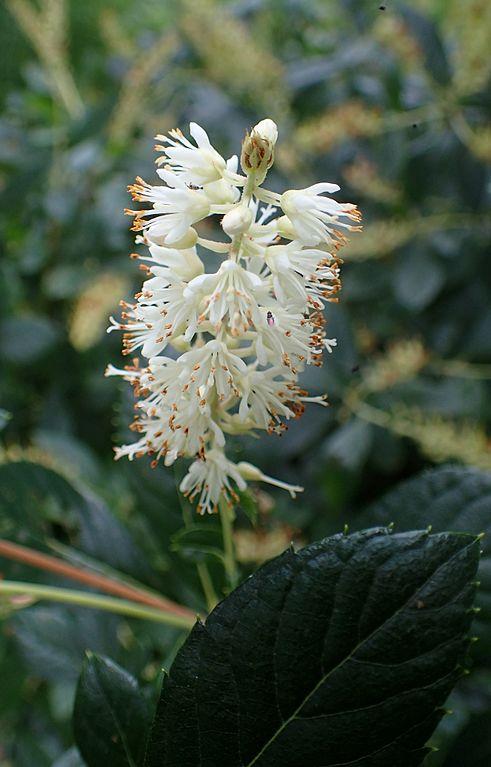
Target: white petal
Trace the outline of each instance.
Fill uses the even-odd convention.
[[[194,138],[199,148],[205,147],[208,148],[211,146],[209,138],[205,130],[195,122],[191,122],[189,127],[191,136]]]

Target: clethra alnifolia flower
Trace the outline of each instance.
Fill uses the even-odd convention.
[[[152,455],[152,465],[171,465],[179,458],[193,459],[179,489],[197,504],[199,513],[216,512],[219,501],[232,504],[249,481],[263,481],[287,490],[293,496],[303,489],[270,477],[248,462],[234,463],[226,456],[227,436],[251,433],[283,433],[289,420],[300,417],[307,403],[325,404],[325,396],[309,397],[297,381],[306,365],[322,365],[323,351],[331,352],[337,340],[325,338],[325,304],[336,301],[340,285],[340,263],[337,252],[346,240],[341,230],[358,231],[359,214],[354,204],[337,202],[330,195],[339,189],[338,185],[323,183],[279,195],[261,186],[273,162],[278,132],[275,123],[267,118],[256,125],[244,139],[241,155],[242,175],[238,173],[238,157],[225,160],[212,146],[204,129],[192,122],[189,128],[194,145],[178,129],[159,137],[158,175],[163,184],[153,186],[139,178],[129,188],[134,200],[148,204],[145,209],[133,211],[136,242],[144,251],[131,257],[140,260],[146,278],[133,303],[122,302],[121,321],[112,318],[108,331],[123,330],[123,355],[141,354],[122,370],[109,366],[106,374],[122,376],[133,385],[136,398],[135,442],[116,448],[116,458]],[[226,241],[212,241],[200,235],[200,221],[218,215]],[[209,251],[221,256],[221,263],[215,272],[209,270]]]

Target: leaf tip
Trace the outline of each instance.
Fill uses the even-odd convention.
[[[458,664],[456,667],[456,671],[460,673],[461,677],[467,676],[471,673],[470,669]]]
[[[349,525],[346,523],[343,528],[343,533],[346,537],[349,533]]]

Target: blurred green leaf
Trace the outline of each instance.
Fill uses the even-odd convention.
[[[77,546],[90,555],[131,575],[144,577],[150,572],[142,554],[123,525],[114,517],[101,499],[78,482],[72,483],[53,470],[27,461],[0,464],[0,531],[2,535],[14,536],[20,541],[41,539],[52,534],[52,525],[60,524],[65,530],[65,535],[76,542]]]
[[[11,414],[6,411],[7,410],[0,409],[0,430],[1,432],[11,418]]]
[[[491,711],[487,711],[473,716],[452,745],[452,750],[450,754],[443,763],[444,767],[488,767],[491,761]]]
[[[323,446],[323,455],[329,460],[334,460],[342,467],[352,471],[359,469],[370,452],[372,439],[372,426],[358,419],[352,419],[330,434]]]
[[[416,252],[410,258],[405,251],[401,257],[397,267],[393,274],[395,294],[401,305],[412,311],[419,311],[425,308],[433,301],[444,284],[445,278],[445,271],[436,259],[423,252]]]
[[[193,562],[200,562],[209,557],[216,559],[223,564],[222,534],[219,525],[192,524],[187,527],[182,529],[171,537],[172,544],[171,548],[185,558]]]
[[[86,763],[82,761],[82,759],[77,749],[75,748],[71,748],[66,752],[53,763],[52,767],[86,767]]]
[[[481,609],[474,622],[473,631],[479,637],[474,654],[481,664],[489,666],[491,643],[491,474],[476,469],[448,466],[427,471],[399,485],[357,517],[356,524],[359,528],[376,524],[394,524],[394,530],[408,530],[429,525],[435,533],[445,530],[478,534],[487,533],[481,542],[483,553],[479,570],[480,587],[475,601]]]
[[[10,362],[17,364],[31,364],[39,359],[54,347],[59,338],[59,332],[53,322],[44,317],[25,316],[27,317],[6,319],[0,323],[0,355]]]
[[[439,85],[448,85],[451,78],[450,68],[444,47],[437,25],[427,16],[405,3],[401,3],[398,11],[408,26],[421,48],[423,55],[426,68],[429,73]]]
[[[145,747],[146,728],[149,722],[149,710],[134,678],[109,659],[90,654],[85,663],[78,687],[74,712],[74,723],[76,742],[88,767],[135,767],[141,765]]]
[[[40,679],[58,681],[62,680],[73,681],[77,679],[80,672],[84,652],[88,649],[100,653],[111,653],[118,658],[119,651],[114,641],[118,619],[113,616],[102,616],[91,610],[78,610],[57,606],[40,605],[25,610],[15,616],[11,623],[20,651],[28,668]]]

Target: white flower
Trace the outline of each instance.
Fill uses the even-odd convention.
[[[295,271],[291,262],[289,253],[286,246],[279,245],[268,247],[265,252],[265,260],[271,271],[273,278],[273,286],[276,298],[283,304],[291,303],[298,310],[307,310],[307,292],[305,284],[300,274]]]
[[[229,260],[225,260],[215,275],[201,275],[192,280],[187,287],[186,295],[198,291],[206,296],[200,320],[208,319],[211,324],[218,331],[221,324],[228,316],[230,334],[238,336],[246,332],[252,321],[252,313],[256,307],[259,294],[265,292],[263,281],[255,274],[245,269],[236,262]]]
[[[231,350],[230,351],[224,341],[213,339],[201,347],[194,348],[180,357],[179,362],[180,367],[179,380],[183,382],[182,392],[193,391],[197,398],[197,404],[206,400],[212,389],[219,402],[226,400],[232,395],[240,396],[238,384],[247,367],[244,361]]]
[[[136,243],[145,248],[145,253],[132,254],[147,276],[133,303],[122,302],[121,321],[112,318],[109,330],[123,330],[124,355],[139,353],[147,360],[141,368],[137,361],[121,370],[109,365],[107,375],[120,375],[132,385],[137,399],[134,424],[135,442],[116,448],[116,458],[152,455],[152,466],[161,459],[167,467],[182,457],[193,460],[180,488],[191,499],[198,497],[199,512],[215,512],[220,501],[232,503],[249,480],[267,482],[295,494],[303,489],[272,478],[246,462],[235,465],[225,456],[228,436],[264,432],[280,433],[288,420],[300,417],[308,403],[326,404],[324,396],[309,397],[299,386],[299,375],[306,365],[320,366],[324,349],[331,353],[337,340],[325,338],[323,305],[335,299],[340,286],[338,250],[344,239],[339,229],[357,230],[349,222],[360,218],[356,207],[321,195],[339,190],[335,184],[316,184],[303,190],[291,190],[281,195],[260,187],[273,161],[278,132],[275,123],[268,119],[260,121],[242,143],[241,161],[246,177],[237,174],[237,157],[226,161],[211,145],[205,131],[192,122],[189,128],[196,146],[176,130],[163,138],[157,173],[163,183],[155,187],[139,179],[129,188],[135,200],[148,204],[145,210],[127,211],[135,216]],[[211,215],[219,216],[227,241],[208,240],[199,222]],[[209,267],[219,256],[222,260],[214,270]]]
[[[204,264],[197,254],[196,247],[178,250],[157,245],[149,245],[150,258],[139,257],[140,259],[166,267],[175,275],[179,278],[186,281],[190,280],[204,272]]]
[[[291,390],[294,385],[292,381],[285,380],[283,368],[270,368],[265,371],[251,369],[241,382],[242,398],[241,396],[238,413],[239,419],[243,421],[248,420],[256,428],[261,428],[270,432],[277,431],[282,417],[288,420],[295,415],[295,411],[286,404],[294,399],[294,395]]]
[[[273,365],[277,364],[280,358],[284,364],[291,364],[293,359],[297,368],[311,362],[312,352],[319,353],[315,326],[311,319],[298,312],[291,306],[284,307],[272,304],[271,309],[264,307],[259,307],[253,319],[257,334],[254,340],[255,352],[260,365],[265,366],[269,363]]]
[[[306,244],[316,245],[324,241],[333,242],[341,238],[336,227],[342,227],[355,232],[357,229],[345,221],[346,218],[355,221],[361,220],[357,207],[349,203],[345,204],[339,203],[331,198],[321,196],[324,192],[330,194],[339,190],[339,185],[327,183],[318,183],[301,190],[291,190],[282,194],[280,198],[280,205],[293,226],[298,237]]]
[[[187,139],[179,129],[170,130],[168,137],[160,134],[156,136],[157,140],[161,141],[168,146],[157,146],[156,149],[164,152],[164,156],[157,159],[158,164],[168,164],[173,172],[179,175],[188,183],[200,185],[221,179],[227,167],[225,160],[212,146],[204,129],[192,121],[189,126],[190,134],[195,139],[196,147]]]
[[[243,491],[246,487],[246,483],[239,472],[236,465],[227,460],[223,452],[216,450],[211,450],[203,457],[193,462],[180,485],[181,492],[192,500],[199,495],[197,507],[198,512],[202,514],[216,512],[220,498],[224,497],[228,504],[239,499],[230,481],[235,483],[239,490]]]
[[[180,177],[164,171],[166,181],[174,186],[152,186],[140,179],[133,185],[129,187],[134,200],[152,203],[152,209],[129,213],[135,214],[134,231],[149,230],[153,236],[158,235],[163,236],[168,244],[174,243],[184,236],[190,226],[208,216],[211,210],[209,198],[200,190],[190,189]]]
[[[229,206],[237,202],[240,196],[239,190],[225,179],[222,179],[217,181],[205,184],[202,188],[202,190],[208,199],[211,205],[214,206],[214,212],[220,212],[216,206]]]

